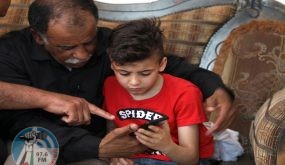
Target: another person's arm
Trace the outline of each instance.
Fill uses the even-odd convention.
[[[117,128],[116,128],[107,134],[102,140],[99,147],[99,158],[105,158],[124,157],[128,157],[136,153],[140,153],[147,149],[147,148],[137,141],[134,137],[128,135],[132,132],[135,132],[138,128],[139,127],[135,124],[131,124],[123,127]]]
[[[89,103],[84,99],[66,95],[46,91],[23,85],[12,84],[4,82],[0,82],[0,109],[9,109],[13,110],[22,109],[26,109],[41,108],[52,113],[62,115],[65,122],[72,124],[77,125],[84,122],[89,122],[88,118],[90,117],[83,116],[77,111],[80,110],[89,112],[86,115],[90,112],[109,119],[113,118],[110,114]],[[100,144],[93,144],[91,146],[98,145],[98,155],[93,155],[89,158],[93,158],[97,156],[100,158],[121,157],[127,157],[135,153],[139,153],[147,149],[134,138],[127,135],[131,132],[136,131],[138,125],[130,125],[122,128],[117,128],[110,132],[101,140]],[[76,149],[77,143],[75,142],[74,146],[65,146],[67,150],[71,150]],[[91,138],[89,134],[88,136],[84,136],[85,139]],[[67,157],[66,159],[68,160],[73,158]],[[90,149],[96,149],[91,147],[90,147]],[[89,151],[85,149],[86,152],[90,152]],[[89,142],[84,143],[88,144]],[[83,114],[86,112],[82,112]],[[92,143],[96,143],[95,141]]]
[[[234,98],[234,97],[233,93],[227,88],[221,79],[220,76],[215,73],[205,69],[201,68],[199,68],[199,66],[188,63],[185,59],[174,55],[169,55],[168,58],[167,56],[168,60],[167,66],[165,70],[165,72],[181,78],[187,79],[199,87],[203,94],[203,96],[204,100],[208,98],[213,95],[216,90],[220,88],[224,90],[227,94],[227,95],[231,100],[231,102]]]
[[[47,91],[27,86],[8,83],[4,82],[0,82],[0,109],[29,109],[40,108],[45,110],[51,113],[61,115],[63,121],[71,125],[89,124],[90,120],[90,113],[98,115],[107,119],[113,119],[113,115],[112,115],[92,104],[86,101],[85,99],[66,95]]]
[[[168,58],[168,64],[166,68],[165,72],[181,78],[187,79],[197,85],[200,89],[202,91],[205,105],[205,109],[210,112],[216,111],[218,114],[217,118],[213,126],[208,132],[209,133],[217,132],[226,128],[230,125],[235,115],[236,111],[233,106],[234,95],[232,91],[225,86],[219,75],[215,74],[216,73],[197,67],[199,66],[192,65],[186,62],[183,58],[171,55]]]

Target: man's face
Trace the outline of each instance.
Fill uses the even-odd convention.
[[[112,62],[111,67],[114,71],[116,77],[121,86],[123,86],[133,97],[140,96],[146,96],[150,95],[153,91],[157,89],[156,86],[158,82],[159,74],[159,73],[163,71],[166,65],[167,61],[165,57],[160,63],[157,58],[158,57],[153,57],[137,62],[127,63],[123,65],[119,65],[114,62]]]
[[[1,17],[5,16],[10,4],[10,1],[12,0],[0,0],[0,17]]]
[[[47,51],[60,63],[65,66],[72,68],[78,68],[84,66],[88,61],[94,53],[96,46],[97,35],[96,30],[97,22],[94,17],[90,14],[86,13],[81,14],[85,19],[86,23],[85,21],[83,25],[70,25],[66,22],[68,21],[67,16],[63,16],[60,18],[50,22],[48,28],[47,32],[44,36],[40,35],[42,37],[43,43]]]

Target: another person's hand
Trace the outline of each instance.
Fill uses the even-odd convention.
[[[131,159],[123,158],[112,158],[110,162],[110,165],[134,165],[134,163]]]
[[[51,113],[62,115],[62,120],[66,123],[73,126],[90,124],[91,120],[91,114],[94,114],[110,120],[114,119],[114,116],[107,112],[90,103],[84,99],[82,98],[61,94],[49,92],[47,98],[43,101],[47,104],[42,108],[45,110]]]
[[[99,158],[105,158],[128,157],[134,154],[140,153],[146,150],[146,147],[141,144],[135,137],[128,135],[132,132],[135,132],[138,128],[139,127],[135,124],[131,124],[120,128],[117,128],[108,133],[102,140],[99,146]]]
[[[211,134],[223,130],[229,126],[232,122],[235,116],[236,112],[236,110],[233,105],[233,101],[227,91],[221,88],[217,88],[219,89],[216,89],[212,96],[206,99],[205,103],[204,103],[206,111],[211,112],[217,112],[217,116],[216,120],[213,125],[208,131],[207,134]]]

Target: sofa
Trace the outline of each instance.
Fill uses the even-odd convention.
[[[284,89],[285,77],[283,69],[285,62],[283,46],[284,46],[283,39],[285,27],[285,22],[269,20],[258,20],[254,19],[233,29],[228,36],[223,42],[220,47],[218,56],[215,60],[213,71],[221,75],[226,84],[234,90],[236,98],[234,104],[239,113],[239,115],[233,123],[231,128],[239,131],[241,138],[247,139],[248,145],[244,145],[246,152],[253,152],[256,164],[276,164],[277,158],[277,152],[280,145],[280,138],[284,127],[285,111],[284,106],[282,106],[282,95],[284,98]]]
[[[275,164],[284,162],[285,153],[284,138],[285,134],[284,123],[284,102],[282,98],[285,94],[284,89],[284,54],[284,17],[285,11],[283,5],[273,0],[214,0],[159,0],[155,2],[143,4],[121,5],[117,5],[95,2],[99,9],[99,26],[106,26],[112,28],[125,21],[147,17],[159,17],[161,20],[161,24],[166,40],[164,47],[167,53],[175,54],[185,58],[191,63],[213,71],[220,75],[224,81],[234,92],[236,96],[235,105],[239,113],[230,128],[239,132],[240,141],[245,150],[245,154],[239,158],[237,162],[222,162],[222,164]],[[11,0],[11,5],[6,16],[0,19],[0,35],[12,30],[22,28],[28,26],[27,17],[27,9],[31,0]],[[210,120],[214,120],[217,114],[209,114]]]

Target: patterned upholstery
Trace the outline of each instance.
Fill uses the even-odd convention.
[[[259,109],[262,104],[274,93],[284,87],[285,83],[285,41],[285,23],[267,20],[255,20],[242,25],[233,30],[225,41],[223,42],[213,70],[217,73],[221,75],[226,84],[234,90],[236,97],[236,107],[240,114],[236,121],[232,124],[231,128],[240,132],[242,137],[245,137],[247,143],[249,141],[248,136],[252,120],[255,118],[255,131],[257,139],[263,138],[267,140],[266,146],[276,150],[276,138],[273,138],[278,132],[280,125],[280,119],[283,123],[284,117],[284,107],[279,110],[273,109],[269,112],[275,113],[275,115],[271,116],[273,122],[272,126],[264,128],[259,121],[263,117],[260,115],[255,115],[261,113]],[[255,157],[257,164],[261,163],[259,152],[255,152]],[[252,140],[254,145],[252,150],[259,151],[257,148],[263,148],[259,145],[255,145],[256,140]],[[246,150],[251,148],[250,143],[243,144]],[[266,157],[270,155],[271,152],[263,152],[262,156]],[[283,118],[279,119],[281,115]],[[276,157],[276,152],[274,156]]]
[[[243,116],[247,118],[252,118],[257,110],[272,93],[281,89],[285,83],[285,54],[284,43],[285,23],[270,21],[266,20],[262,21],[253,21],[247,24],[240,26],[231,32],[229,36],[222,45],[220,52],[215,64],[214,71],[220,74],[225,82],[234,90],[237,98],[237,106]]]
[[[283,163],[284,165],[285,146],[284,139],[285,133],[284,128],[285,130],[285,97],[284,99],[285,92],[285,88],[275,93],[275,94],[263,104],[256,115],[256,119],[252,124],[250,132],[250,138],[254,153],[255,157],[255,163],[258,165],[262,165],[277,164],[278,159],[280,165]]]
[[[204,8],[197,9],[188,11],[183,11],[165,16],[160,17],[162,23],[161,26],[164,31],[164,34],[166,38],[165,47],[165,52],[175,54],[186,58],[190,63],[195,64],[199,64],[203,53],[204,48],[212,34],[225,22],[232,17],[235,12],[235,7],[231,5],[225,5],[223,6],[216,6]],[[118,22],[111,20],[109,21],[105,20],[100,20],[99,26],[105,26],[113,28],[122,22]]]
[[[32,0],[11,0],[11,4],[9,8],[5,17],[1,18],[0,19],[0,36],[5,33],[9,32],[9,31],[23,28],[27,26],[28,26],[27,15],[28,10],[27,9],[30,2],[32,2]]]
[[[281,132],[280,133],[278,136],[278,143],[277,158],[277,165],[283,165],[285,161],[285,127],[284,118],[281,125],[281,129],[277,130]],[[283,106],[284,108],[284,103]],[[284,109],[283,110],[284,112]]]

